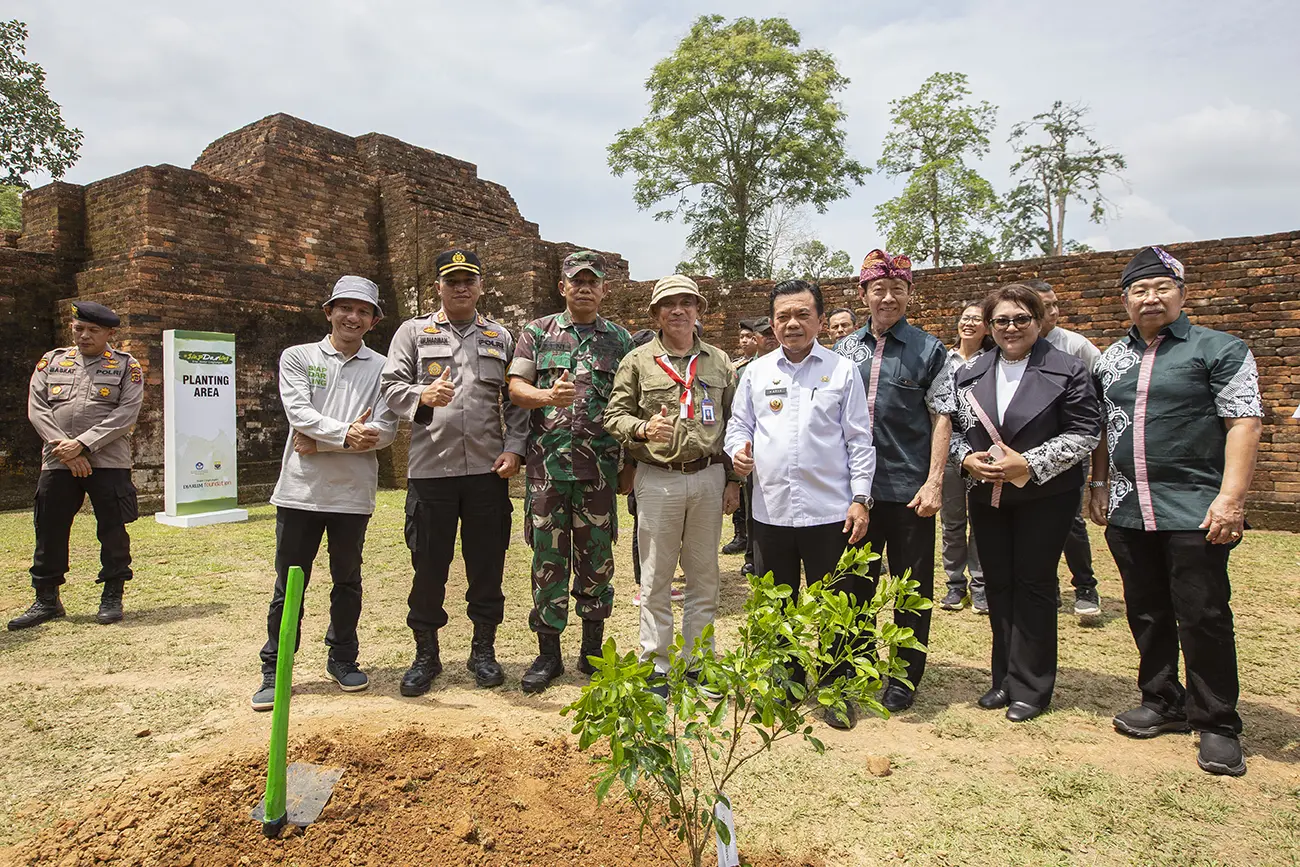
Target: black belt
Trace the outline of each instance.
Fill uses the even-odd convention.
[[[661,462],[650,460],[641,462],[661,469],[686,474],[692,474],[703,470],[716,463],[723,463],[723,457],[711,455],[691,461],[681,462]]]

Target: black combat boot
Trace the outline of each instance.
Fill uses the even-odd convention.
[[[414,697],[425,694],[430,688],[433,681],[444,670],[440,661],[438,640],[436,631],[413,630],[416,643],[416,655],[411,666],[404,675],[400,684],[401,696]]]
[[[604,620],[586,620],[582,621],[583,627],[583,635],[576,667],[581,672],[589,676],[595,673],[596,669],[588,660],[588,656],[602,657],[603,653],[602,648],[604,629]]]
[[[15,630],[32,627],[53,619],[63,617],[65,612],[60,600],[58,585],[54,586],[43,586],[36,589],[36,599],[26,612],[8,622],[8,630]]]
[[[481,688],[500,686],[504,681],[504,671],[496,660],[494,647],[497,628],[495,624],[481,623],[475,622],[474,627],[474,636],[472,640],[471,651],[466,668],[474,674],[476,685]]]
[[[96,617],[98,624],[111,624],[123,620],[123,603],[124,581],[120,580],[105,580],[103,587],[100,605]]]
[[[554,634],[538,633],[539,655],[521,679],[522,690],[526,693],[537,693],[546,689],[550,682],[564,673],[560,647],[560,635]]]

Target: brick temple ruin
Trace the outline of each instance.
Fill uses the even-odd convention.
[[[31,365],[49,348],[66,344],[67,301],[80,298],[108,303],[124,317],[117,344],[140,359],[146,371],[145,407],[133,436],[137,483],[145,500],[159,500],[162,488],[161,331],[170,328],[235,332],[238,342],[239,477],[241,501],[265,500],[275,480],[286,431],[276,380],[277,355],[290,344],[320,339],[326,328],[318,306],[339,274],[369,275],[380,286],[388,317],[367,341],[382,351],[401,319],[437,307],[431,264],[437,253],[454,245],[477,250],[486,268],[481,309],[516,330],[530,318],[560,309],[559,262],[576,244],[543,241],[537,225],[524,219],[506,188],[478,177],[476,166],[378,133],[352,137],[279,113],[224,136],[207,147],[189,170],[169,165],[143,167],[87,185],[53,183],[24,195],[23,230],[0,237],[0,331],[9,373],[0,383],[0,508],[29,508],[39,468],[39,441],[24,416]],[[1289,418],[1300,398],[1300,231],[1267,236],[1167,245],[1188,266],[1188,309],[1193,321],[1237,334],[1249,342],[1257,358],[1266,416],[1249,516],[1253,526],[1300,529],[1300,426]],[[1133,250],[919,271],[910,319],[951,342],[958,309],[997,284],[1038,276],[1053,283],[1062,302],[1062,324],[1088,335],[1103,349],[1126,329],[1115,281]],[[765,314],[770,282],[720,283],[705,279],[700,282],[711,303],[704,320],[706,339],[732,351],[740,318]],[[614,267],[604,313],[630,328],[644,327],[650,282],[630,282],[624,259],[607,252]],[[404,435],[381,459],[381,485],[401,485],[405,466]],[[824,282],[828,305],[859,307],[851,278]],[[880,242],[866,238],[855,259]],[[600,237],[583,238],[599,250]]]

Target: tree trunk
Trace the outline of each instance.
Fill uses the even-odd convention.
[[[1059,256],[1064,254],[1064,243],[1063,238],[1067,199],[1067,192],[1058,190],[1057,205],[1058,214],[1057,221],[1056,236],[1054,246],[1054,255]]]

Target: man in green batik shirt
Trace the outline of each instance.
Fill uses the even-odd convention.
[[[522,679],[523,692],[540,692],[564,672],[559,638],[567,623],[571,573],[575,609],[584,626],[577,668],[588,675],[594,671],[586,657],[600,655],[604,624],[613,605],[613,544],[616,534],[617,494],[630,492],[633,463],[621,475],[622,449],[601,423],[619,362],[634,346],[629,332],[599,315],[607,266],[603,256],[589,250],[569,254],[563,262],[560,289],[566,301],[565,311],[532,321],[521,332],[509,370],[511,400],[531,412],[526,457],[528,516],[533,559],[532,580],[534,605],[528,621],[538,637],[539,655]]]
[[[1169,732],[1199,731],[1198,765],[1208,773],[1238,776],[1247,771],[1239,739],[1243,724],[1236,710],[1239,688],[1228,566],[1229,553],[1243,538],[1245,500],[1251,484],[1263,417],[1255,359],[1246,344],[1237,336],[1192,324],[1183,309],[1187,296],[1183,264],[1159,247],[1146,247],[1129,262],[1121,276],[1122,300],[1134,326],[1103,353],[1094,370],[1102,392],[1106,422],[1103,440],[1094,455],[1089,510],[1094,521],[1107,526],[1105,536],[1123,582],[1127,618],[1139,652],[1138,682],[1143,703],[1114,717],[1115,729],[1131,737],[1146,738]],[[1179,677],[1180,650],[1185,681]]]

